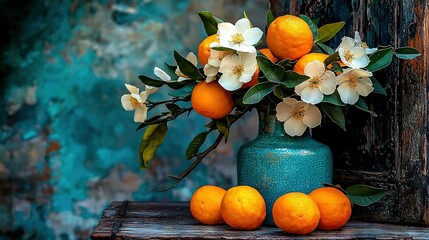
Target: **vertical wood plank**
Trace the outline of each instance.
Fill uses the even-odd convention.
[[[353,0],[334,1],[326,0],[309,1],[303,0],[299,10],[314,18],[321,16],[321,24],[345,20],[346,25],[337,36],[331,40],[330,45],[335,48],[340,42],[342,36],[354,37],[354,31],[359,31],[369,46],[386,45],[390,44],[396,47],[410,45],[422,51],[422,56],[412,61],[394,60],[389,68],[377,72],[373,75],[387,88],[388,96],[370,95],[367,99],[368,106],[377,113],[379,117],[373,117],[352,107],[345,109],[347,131],[345,133],[327,119],[323,120],[323,127],[315,130],[313,137],[331,146],[334,158],[334,175],[336,183],[340,183],[344,186],[360,183],[387,188],[390,193],[380,202],[365,208],[355,208],[354,216],[361,219],[429,225],[429,177],[427,145],[429,131],[428,124],[428,117],[429,27],[429,0],[412,0],[408,1],[396,0],[385,1]],[[290,6],[292,1],[283,1],[283,6]]]

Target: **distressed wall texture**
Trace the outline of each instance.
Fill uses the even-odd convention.
[[[165,62],[173,63],[172,52],[174,48],[184,55],[189,51],[196,52],[198,43],[206,36],[196,11],[209,10],[222,19],[235,22],[245,9],[255,26],[264,27],[267,1],[225,0],[201,1],[147,0],[143,1],[97,0],[92,1],[76,0],[51,0],[23,1],[2,0],[0,4],[1,22],[7,27],[5,35],[1,40],[1,55],[0,146],[0,238],[27,239],[86,239],[108,203],[115,200],[151,200],[155,201],[188,200],[195,189],[204,184],[213,184],[228,187],[235,183],[235,152],[243,142],[253,138],[256,133],[255,114],[251,115],[231,132],[230,141],[207,158],[183,183],[169,192],[157,193],[157,190],[171,183],[166,176],[171,173],[178,174],[190,164],[183,159],[186,148],[191,139],[204,128],[205,119],[194,114],[171,123],[167,137],[148,170],[141,172],[136,151],[143,132],[135,132],[136,125],[132,120],[132,114],[123,110],[119,101],[122,94],[127,93],[123,83],[139,85],[138,74],[151,74],[154,66],[161,66]],[[167,91],[160,91],[157,95],[167,97]]]

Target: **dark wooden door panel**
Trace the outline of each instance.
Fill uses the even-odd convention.
[[[428,113],[429,31],[429,4],[428,0],[412,1],[370,1],[356,0],[280,1],[270,0],[271,6],[276,14],[282,14],[289,12],[293,14],[304,13],[314,18],[321,16],[321,24],[340,21],[346,22],[344,29],[331,42],[333,48],[340,43],[342,36],[354,37],[354,31],[359,31],[370,47],[390,44],[396,47],[409,45],[416,48],[422,52],[422,57],[409,61],[394,59],[390,67],[373,74],[385,87],[389,96],[371,95],[367,98],[368,105],[379,116],[373,117],[352,107],[345,110],[347,132],[343,131],[329,121],[324,121],[322,128],[314,130],[314,137],[330,146],[334,157],[334,181],[344,186],[360,183],[387,188],[390,192],[382,201],[366,208],[355,208],[354,216],[361,219],[429,225],[429,174],[427,153],[428,127]]]

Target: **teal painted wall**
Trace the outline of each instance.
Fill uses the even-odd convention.
[[[209,10],[222,19],[235,22],[245,9],[255,26],[264,27],[267,4],[265,0],[248,1],[244,0],[181,1],[167,0],[124,1],[44,0],[30,2],[22,0],[2,0],[0,4],[1,22],[8,30],[1,40],[2,48],[1,68],[0,133],[0,238],[25,239],[87,239],[106,205],[115,200],[134,200],[155,201],[188,200],[195,189],[204,184],[214,184],[228,188],[236,183],[236,151],[242,143],[253,138],[256,133],[256,113],[252,114],[233,129],[228,144],[223,145],[206,159],[187,179],[171,191],[158,193],[158,189],[172,183],[166,176],[170,174],[178,174],[191,163],[183,159],[187,145],[195,135],[201,131],[207,120],[195,114],[170,123],[168,135],[148,170],[140,170],[138,158],[136,151],[143,131],[136,132],[132,113],[123,111],[119,99],[126,91],[124,83],[139,85],[138,74],[151,74],[154,66],[160,66],[165,62],[173,63],[172,51],[176,50],[183,54],[193,50],[195,54],[199,42],[206,36],[196,11]],[[158,98],[167,97],[167,90],[158,91]]]

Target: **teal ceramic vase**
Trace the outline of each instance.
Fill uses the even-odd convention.
[[[287,193],[296,191],[301,192],[308,193],[317,188],[322,187],[323,183],[332,183],[332,156],[329,147],[315,140],[307,133],[300,137],[291,137],[286,134],[284,130],[283,124],[276,119],[275,113],[268,114],[264,111],[258,111],[259,115],[259,133],[257,138],[241,146],[238,155],[237,167],[238,179],[238,185],[247,185],[256,188],[262,195],[265,200],[267,209],[267,216],[264,225],[274,225],[272,214],[272,207],[277,198]]]

